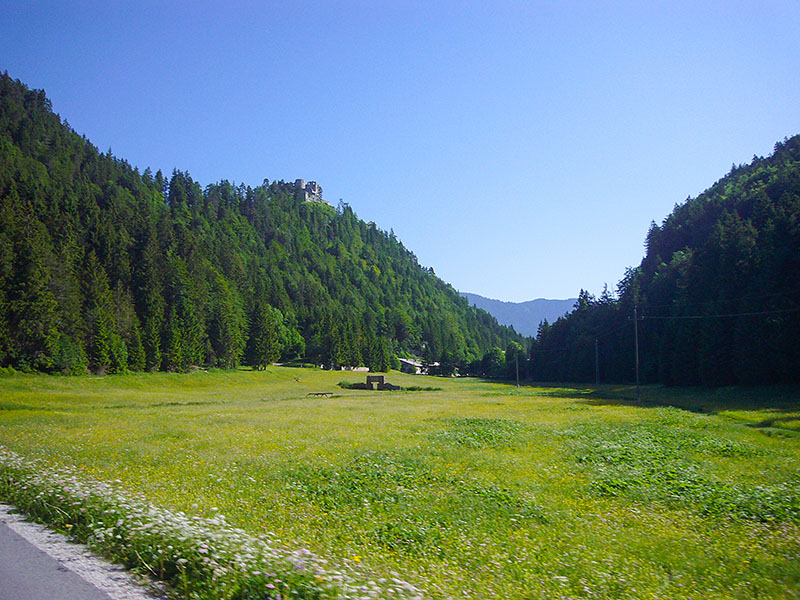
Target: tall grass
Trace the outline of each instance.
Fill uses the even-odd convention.
[[[183,514],[201,529],[224,513],[223,528],[287,553],[306,551],[331,571],[376,594],[415,594],[421,588],[428,597],[489,598],[619,597],[796,598],[800,590],[800,439],[777,421],[766,427],[755,426],[779,411],[782,417],[800,416],[800,407],[785,389],[773,403],[765,389],[754,411],[733,397],[710,400],[705,391],[647,389],[643,406],[626,401],[629,390],[610,388],[517,388],[473,380],[449,380],[391,374],[390,380],[404,387],[437,387],[411,394],[342,389],[337,382],[364,379],[357,374],[274,368],[267,372],[226,372],[62,378],[17,375],[0,378],[0,444],[25,458],[29,474],[68,467],[76,481],[114,482],[115,493],[139,499],[159,515]],[[275,574],[284,583],[295,567],[244,568],[220,589],[231,596],[252,583],[251,597],[270,597],[254,572]],[[314,581],[292,584],[292,597],[317,597]],[[20,491],[16,478],[0,491],[8,499]],[[159,570],[137,544],[147,569]],[[185,573],[188,581],[203,581],[199,570]],[[309,392],[332,392],[333,398],[309,397]],[[204,538],[210,558],[216,560],[215,546]]]
[[[420,594],[411,584],[395,579],[372,580],[346,563],[339,569],[332,568],[328,562],[304,548],[289,550],[276,547],[268,535],[254,536],[229,524],[222,513],[210,518],[195,517],[154,506],[141,497],[123,493],[110,484],[80,478],[70,467],[50,468],[0,448],[0,496],[33,518],[70,535],[75,539],[88,544],[100,553],[145,575],[169,584],[171,590],[186,598],[225,600],[300,598],[322,599],[417,598]]]

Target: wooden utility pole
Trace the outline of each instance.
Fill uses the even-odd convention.
[[[599,386],[599,356],[598,343],[598,339],[595,339],[594,343],[595,353],[595,384]]]
[[[516,374],[517,388],[519,388],[520,387],[519,378],[518,357],[519,353],[515,350],[515,356]]]
[[[635,360],[636,382],[637,399],[637,403],[641,403],[640,386],[639,361],[638,327],[638,305],[635,305],[634,310],[634,321],[635,343]]]

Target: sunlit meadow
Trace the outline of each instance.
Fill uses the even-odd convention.
[[[151,507],[155,519],[181,515],[196,525],[219,523],[244,536],[269,536],[271,547],[319,558],[327,572],[408,582],[433,598],[798,598],[800,587],[800,407],[796,389],[716,390],[645,389],[641,404],[627,388],[516,387],[470,379],[437,379],[390,373],[391,383],[441,389],[385,392],[342,389],[339,380],[362,381],[364,375],[275,367],[266,372],[210,372],[67,378],[27,375],[0,376],[0,446],[43,468],[75,467],[70,476],[80,480],[114,483],[115,489]],[[323,597],[299,586],[292,597]],[[308,395],[330,391],[331,398]],[[211,561],[217,549],[209,542]]]

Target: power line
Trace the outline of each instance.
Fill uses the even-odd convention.
[[[781,292],[776,292],[767,294],[742,296],[742,297],[717,300],[714,302],[728,303],[739,302],[747,300],[751,300],[783,296],[790,300],[794,301],[792,297],[800,294],[800,289]],[[656,304],[648,304],[646,308],[676,307],[673,301],[672,303]],[[680,306],[697,306],[705,304],[709,301],[705,301],[683,304]]]
[[[721,318],[728,318],[744,316],[754,316],[772,314],[790,313],[800,311],[800,307],[797,308],[772,310],[768,311],[748,312],[706,315],[661,316],[642,316],[638,318],[641,320],[669,320],[692,319]]]
[[[627,325],[631,318],[626,319],[627,322],[623,322],[617,325],[612,326],[599,333],[595,334],[594,338],[602,339],[613,333],[615,333]]]
[[[800,311],[800,308],[781,309],[766,311],[701,315],[665,316],[638,316],[638,321],[651,320],[699,320],[709,318],[731,318],[745,316],[756,316],[772,314],[782,314],[796,312]],[[553,348],[542,349],[534,348],[532,353],[539,354],[547,354],[566,351],[575,348],[576,345],[582,347],[593,343],[593,339],[601,340],[611,334],[617,332],[627,324],[623,323],[611,327],[593,335],[587,331],[584,339]],[[627,320],[629,324],[631,320],[630,316]]]
[[[559,346],[553,348],[541,349],[534,347],[532,352],[536,354],[547,354],[572,350],[577,346],[581,348],[593,343],[593,340],[602,340],[612,334],[617,332],[627,326],[632,320],[628,317],[626,321],[617,325],[607,328],[599,333],[595,334],[588,332],[581,332],[582,339]]]

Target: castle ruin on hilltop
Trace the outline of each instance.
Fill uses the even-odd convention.
[[[298,198],[306,202],[315,202],[329,204],[322,197],[322,188],[316,181],[310,181],[307,183],[302,179],[297,179],[295,182],[296,191]]]

